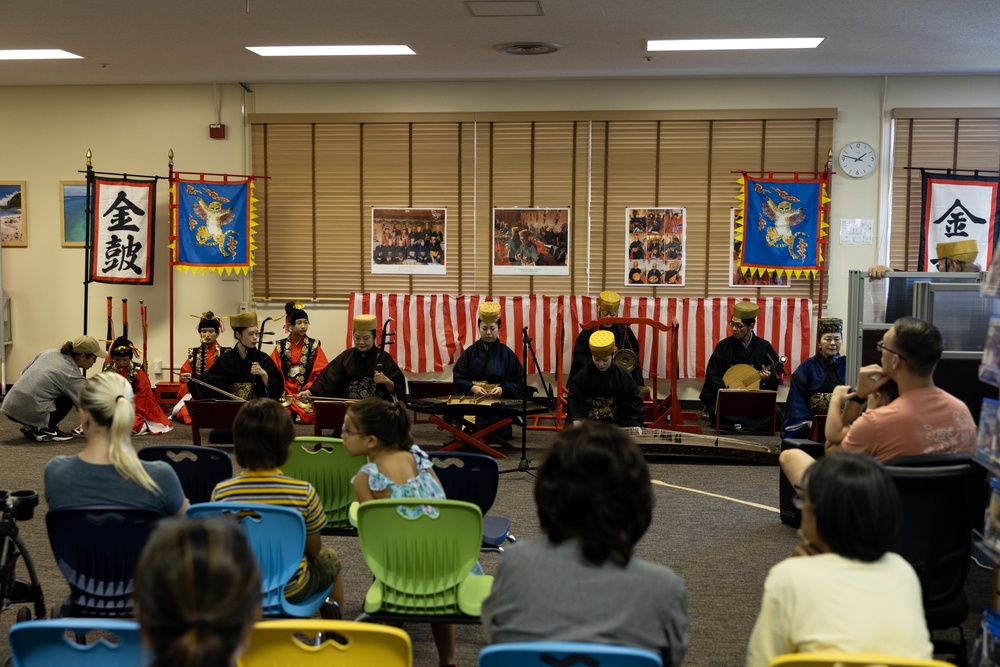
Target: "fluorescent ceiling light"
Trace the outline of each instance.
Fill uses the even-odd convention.
[[[83,57],[58,49],[24,49],[22,50],[0,50],[0,60],[40,60],[63,59],[79,59]]]
[[[716,50],[749,50],[772,49],[798,49],[815,48],[826,39],[818,36],[804,38],[770,38],[748,39],[701,39],[679,40],[647,40],[647,51],[693,51]]]
[[[362,56],[385,55],[415,55],[414,51],[407,45],[328,45],[324,46],[263,46],[245,47],[249,50],[261,56],[269,57],[278,56]]]

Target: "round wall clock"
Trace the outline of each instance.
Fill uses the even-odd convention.
[[[839,162],[841,168],[845,174],[851,177],[858,178],[865,176],[875,169],[876,161],[876,152],[867,142],[851,142],[840,151]]]

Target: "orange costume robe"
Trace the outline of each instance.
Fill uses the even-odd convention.
[[[135,419],[132,431],[133,435],[142,434],[148,432],[154,435],[171,431],[172,427],[168,418],[159,405],[154,396],[148,376],[139,363],[132,361],[128,368],[119,370],[112,361],[105,363],[103,370],[117,372],[128,380],[133,389],[135,406]]]
[[[205,372],[214,364],[215,360],[230,349],[219,345],[217,341],[210,347],[201,346],[189,349],[188,356],[181,368],[180,374],[189,373],[195,378],[202,379]],[[171,416],[176,420],[189,425],[193,422],[184,403],[192,397],[186,383],[181,382],[178,395],[182,397],[173,410]]]
[[[302,391],[310,389],[313,383],[328,363],[319,340],[304,336],[302,340],[296,343],[291,337],[277,341],[270,355],[276,366],[281,370],[284,381],[284,391],[286,396],[293,397]],[[315,423],[315,416],[311,402],[303,406],[292,400],[286,408],[305,425]]]

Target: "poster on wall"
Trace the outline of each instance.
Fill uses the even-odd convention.
[[[372,242],[371,273],[379,274],[446,275],[446,253],[445,240],[447,209],[443,207],[435,208],[408,208],[372,207]]]
[[[625,207],[625,248],[625,286],[681,286],[685,285],[686,208]]]
[[[790,278],[786,275],[780,275],[776,272],[759,272],[755,274],[748,270],[742,270],[739,264],[743,242],[737,228],[742,226],[743,220],[741,209],[736,207],[731,209],[731,222],[730,226],[732,251],[730,259],[730,287],[780,287],[784,288],[790,286]]]
[[[0,232],[3,247],[27,247],[27,224],[25,202],[25,181],[17,182],[0,182]]]
[[[493,275],[569,275],[569,249],[568,240],[570,225],[570,210],[566,208],[494,208],[493,213]]]

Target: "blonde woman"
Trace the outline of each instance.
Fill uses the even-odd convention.
[[[50,509],[111,505],[158,511],[168,516],[183,514],[188,505],[175,472],[164,462],[140,462],[131,441],[131,434],[135,413],[133,390],[126,379],[114,372],[104,372],[86,381],[80,393],[80,422],[87,444],[77,456],[58,456],[49,461],[44,470],[45,495]]]

